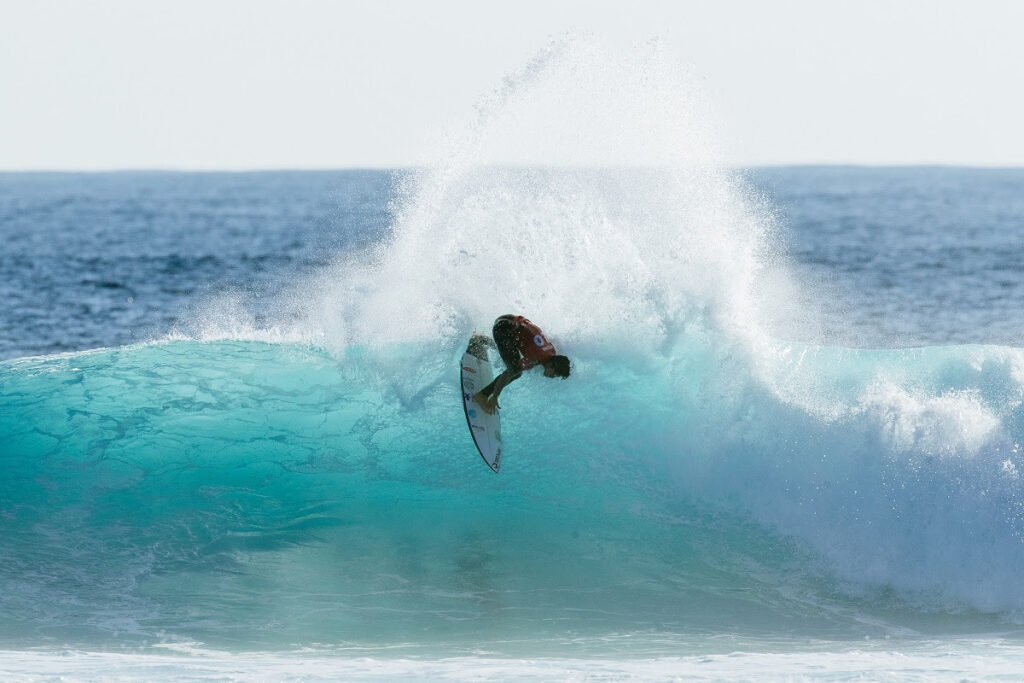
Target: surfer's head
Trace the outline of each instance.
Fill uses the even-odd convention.
[[[567,356],[561,355],[554,355],[547,359],[543,363],[545,376],[551,378],[557,377],[566,378],[570,376],[570,362]]]

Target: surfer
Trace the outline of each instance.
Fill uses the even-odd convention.
[[[557,354],[555,347],[546,337],[540,328],[524,317],[509,315],[499,316],[495,321],[492,332],[494,342],[507,368],[473,397],[487,413],[493,414],[498,405],[498,398],[503,389],[522,375],[523,371],[536,367],[543,367],[544,376],[550,378],[558,377],[567,378],[570,373],[570,361],[566,356]]]

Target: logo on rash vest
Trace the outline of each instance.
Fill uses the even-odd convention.
[[[471,367],[463,365],[462,368],[464,371],[472,373],[477,373],[475,369]]]

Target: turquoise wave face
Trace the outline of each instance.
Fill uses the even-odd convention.
[[[658,520],[643,496],[642,466],[626,463],[602,427],[599,412],[574,408],[572,391],[561,396],[561,413],[576,415],[567,429],[559,429],[543,407],[557,392],[534,396],[518,385],[503,400],[518,416],[507,420],[507,438],[518,445],[508,471],[497,477],[483,466],[466,432],[457,391],[455,356],[422,363],[414,349],[394,349],[386,356],[352,349],[341,363],[310,348],[247,342],[171,343],[5,363],[0,426],[6,474],[0,487],[5,534],[2,595],[5,639],[42,635],[61,640],[182,638],[250,647],[340,642],[480,641],[580,631],[603,633],[683,624],[692,603],[732,604],[731,585],[714,585],[701,577],[718,571],[692,552],[691,544],[722,544],[717,535]],[[403,377],[389,377],[382,368],[412,354]]]
[[[1012,580],[1021,561],[1016,355],[981,347],[904,352],[792,349],[776,358],[772,379],[692,342],[667,357],[580,354],[569,382],[526,376],[503,395],[506,463],[497,477],[482,464],[467,433],[458,393],[458,349],[407,345],[349,349],[340,360],[312,347],[268,343],[179,341],[0,364],[0,443],[4,443],[0,506],[5,542],[0,550],[0,636],[7,642],[152,642],[174,638],[243,647],[289,647],[322,643],[490,643],[608,634],[783,634],[854,637],[900,628],[944,628],[929,615],[954,609],[1012,615],[1024,599]],[[912,375],[910,384],[883,383],[887,369]],[[801,373],[816,377],[816,394],[800,384]]]

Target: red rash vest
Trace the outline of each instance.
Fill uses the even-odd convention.
[[[514,316],[513,323],[517,342],[522,355],[521,364],[521,369],[525,371],[557,354],[555,347],[545,336],[541,329],[523,316]]]

